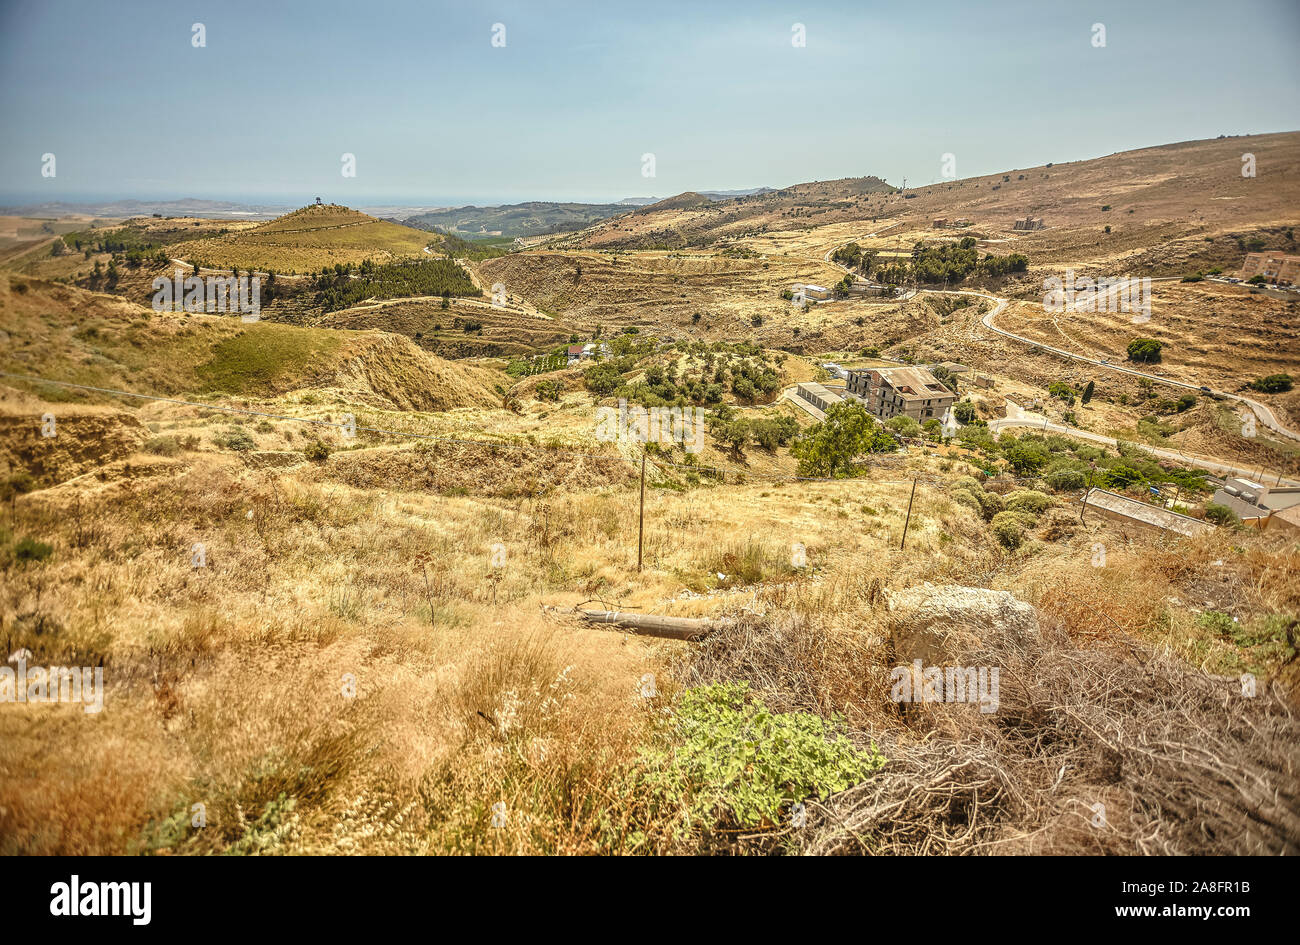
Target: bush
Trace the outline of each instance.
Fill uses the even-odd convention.
[[[24,562],[43,561],[51,556],[53,549],[51,545],[38,541],[26,536],[15,545],[14,553],[17,560]]]
[[[553,402],[559,402],[562,390],[561,386],[558,381],[549,378],[539,381],[536,387],[537,396],[541,399]]]
[[[1005,497],[1005,506],[1008,511],[1027,513],[1036,517],[1042,514],[1052,503],[1051,498],[1040,491],[1025,489],[1013,491]]]
[[[181,445],[175,436],[165,435],[160,435],[146,441],[143,448],[148,453],[169,457],[178,455],[181,451]]]
[[[1270,375],[1256,379],[1248,385],[1254,390],[1265,393],[1277,393],[1289,391],[1293,388],[1293,378],[1288,374],[1283,373]]]
[[[1152,363],[1160,361],[1161,357],[1162,343],[1153,339],[1138,338],[1128,342],[1127,353],[1129,360],[1141,363]]]
[[[1002,512],[992,518],[990,525],[990,529],[999,542],[1005,547],[1011,550],[1019,548],[1023,542],[1026,527],[1020,518],[1013,513]]]
[[[1241,526],[1241,518],[1230,508],[1221,504],[1210,502],[1206,504],[1205,519],[1217,525],[1224,526]]]
[[[232,450],[244,452],[255,449],[256,444],[252,436],[244,429],[237,427],[232,427],[224,437],[218,440],[218,444]]]
[[[900,436],[911,437],[918,436],[921,430],[921,425],[913,418],[904,415],[900,415],[889,419],[885,424],[886,429]]]
[[[956,421],[963,424],[968,424],[975,420],[977,416],[975,406],[968,400],[963,400],[953,405],[953,416]]]
[[[1051,453],[1043,443],[1029,440],[1016,440],[1013,436],[1004,435],[998,444],[1002,454],[1016,474],[1023,476],[1034,475],[1051,461]]]
[[[954,501],[977,510],[987,522],[1003,511],[1005,507],[1002,497],[996,493],[986,492],[978,482],[970,477],[960,477],[950,488]]]
[[[1075,403],[1075,392],[1071,387],[1061,382],[1052,382],[1048,388],[1048,393],[1055,398],[1062,400],[1071,405]]]
[[[307,459],[314,462],[323,462],[328,459],[331,451],[328,445],[318,439],[303,448],[302,452]]]
[[[600,396],[606,396],[615,392],[622,384],[622,376],[615,366],[609,363],[599,363],[586,368],[583,373],[584,384],[589,391]]]
[[[1087,478],[1084,472],[1072,469],[1062,469],[1049,473],[1045,478],[1049,487],[1058,492],[1073,491],[1082,489],[1086,486]]]

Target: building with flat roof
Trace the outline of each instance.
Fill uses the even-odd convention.
[[[930,371],[919,366],[875,369],[852,369],[847,372],[846,392],[863,402],[870,413],[883,420],[902,415],[909,416],[921,422],[933,418],[940,419],[956,399],[956,395],[936,379]]]
[[[1081,517],[1088,513],[1098,514],[1105,518],[1142,527],[1172,532],[1187,537],[1192,537],[1213,531],[1214,526],[1209,523],[1147,503],[1131,497],[1098,488],[1090,488],[1083,497]]]
[[[1229,478],[1214,494],[1210,502],[1229,508],[1245,524],[1261,528],[1267,527],[1278,512],[1300,509],[1300,486],[1269,486],[1242,478]]]
[[[1300,255],[1285,255],[1278,252],[1247,253],[1239,277],[1243,280],[1247,280],[1257,275],[1262,276],[1266,282],[1273,284],[1300,284]]]
[[[819,383],[813,382],[804,382],[797,385],[798,396],[823,412],[835,404],[843,402],[843,398],[838,394],[829,390]]]

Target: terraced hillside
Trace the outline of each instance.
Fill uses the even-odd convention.
[[[883,195],[896,190],[876,177],[864,177],[836,181],[804,183],[778,190],[718,200],[693,192],[672,197],[594,226],[559,245],[653,249],[677,249],[708,246],[718,242],[777,229],[806,228],[824,224],[872,217],[882,205]]]

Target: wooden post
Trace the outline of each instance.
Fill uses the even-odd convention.
[[[642,570],[643,550],[644,516],[645,477],[646,461],[646,455],[643,451],[641,467],[640,496],[639,530],[638,533],[638,563],[637,568],[639,574]]]
[[[910,515],[918,479],[914,478],[905,520],[905,524],[900,545],[900,551],[904,549],[905,545],[906,536],[910,522]]]

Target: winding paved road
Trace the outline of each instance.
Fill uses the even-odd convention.
[[[1052,346],[997,327],[993,320],[1009,305],[1010,300],[975,290],[927,290],[919,290],[929,294],[952,294],[975,296],[995,303],[982,319],[982,324],[992,332],[1030,346],[1045,350],[1063,357],[1132,376],[1149,379],[1154,382],[1241,403],[1248,407],[1266,427],[1288,438],[1300,441],[1300,433],[1283,425],[1267,405],[1240,395],[1140,371]],[[1048,422],[1040,415],[1027,414],[1008,400],[1008,418],[990,422],[990,428],[995,430],[1010,426],[1031,426],[1116,447],[1116,439]],[[1259,471],[1252,472],[1215,460],[1192,456],[1175,451],[1143,446],[1156,455],[1178,460],[1215,472],[1234,474],[1257,475]],[[824,261],[870,286],[880,287],[830,258],[837,246],[825,253]],[[1282,476],[1280,482],[1294,485],[1300,483]],[[1179,277],[1161,277],[1152,281],[1168,281]],[[914,290],[906,298],[912,297],[919,292]],[[874,237],[876,232],[858,239]],[[1277,477],[1276,472],[1267,478]]]

